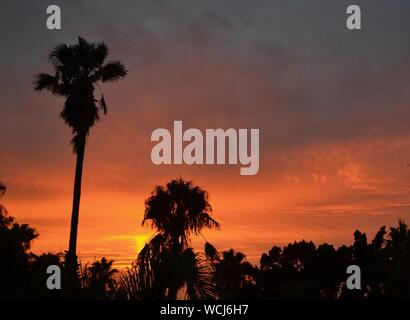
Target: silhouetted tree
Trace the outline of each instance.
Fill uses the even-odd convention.
[[[232,249],[222,252],[221,257],[210,254],[208,247],[208,256],[212,259],[215,272],[214,277],[216,291],[219,298],[224,300],[229,299],[229,300],[236,299],[250,299],[255,298],[253,287],[254,287],[254,269],[252,265],[245,260],[245,255],[240,252],[236,252]]]
[[[61,290],[49,290],[46,285],[47,279],[51,275],[47,273],[47,268],[52,265],[56,265],[63,269],[62,258],[63,260],[63,254],[59,253],[58,254],[46,253],[39,256],[32,253],[30,255],[29,285],[25,293],[25,298],[55,300],[59,299],[70,298],[67,294],[64,282]],[[78,291],[76,295],[79,295]]]
[[[389,237],[386,250],[387,250],[390,258],[387,265],[386,295],[390,297],[408,299],[410,298],[410,230],[406,224],[403,221],[399,221],[398,227],[394,228],[390,228]]]
[[[81,299],[85,298],[96,299],[108,298],[114,292],[116,285],[113,275],[118,271],[112,268],[113,261],[104,258],[82,268],[84,273],[80,274],[80,268],[75,268],[77,274],[73,277],[71,261],[67,263],[67,252],[55,254],[49,253],[38,256],[30,251],[32,241],[38,237],[38,233],[26,224],[19,224],[3,209],[0,213],[0,299]],[[60,266],[62,273],[62,290],[49,290],[46,285],[48,277],[47,268],[52,265]],[[1,191],[0,196],[5,194]]]
[[[0,298],[23,298],[29,283],[30,259],[30,249],[31,243],[38,235],[34,229],[25,224],[19,225],[13,217],[9,216],[5,210],[0,210]],[[2,189],[1,196],[3,196],[6,188],[2,184]]]
[[[72,215],[68,256],[74,263],[76,254],[77,235],[81,189],[81,185],[85,147],[90,128],[99,120],[99,106],[106,115],[107,107],[102,92],[97,106],[94,94],[95,86],[100,87],[98,83],[113,82],[125,77],[127,71],[121,62],[117,60],[111,60],[107,62],[108,48],[104,43],[90,43],[79,36],[78,43],[72,45],[62,44],[55,47],[49,54],[49,60],[55,70],[53,75],[42,73],[38,74],[34,82],[35,91],[49,90],[53,95],[65,97],[65,103],[60,115],[63,120],[72,130],[74,136],[72,142],[74,152],[77,156],[74,185]]]
[[[94,262],[90,265],[86,264],[82,271],[82,275],[81,277],[82,283],[82,287],[85,292],[85,297],[93,299],[103,299],[108,298],[113,295],[114,291],[116,288],[116,282],[114,277],[118,270],[112,267],[114,260],[107,260],[104,256],[102,259]]]
[[[157,186],[150,197],[146,200],[143,224],[150,222],[152,227],[157,230],[156,234],[140,253],[138,258],[139,268],[143,270],[147,265],[154,275],[154,281],[161,284],[163,290],[161,296],[166,296],[167,299],[176,299],[179,290],[184,287],[187,295],[190,299],[211,298],[213,294],[212,289],[212,277],[206,259],[195,253],[190,246],[191,235],[198,235],[203,228],[219,228],[219,224],[211,216],[211,206],[208,201],[208,193],[197,186],[193,186],[192,182],[179,179],[170,181],[165,187]]]

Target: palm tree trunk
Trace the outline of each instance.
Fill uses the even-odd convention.
[[[72,214],[71,219],[71,224],[68,255],[72,258],[76,257],[77,238],[77,234],[79,217],[79,212],[81,192],[81,188],[83,165],[85,149],[86,134],[80,134],[77,147],[77,154],[75,176],[73,198]]]

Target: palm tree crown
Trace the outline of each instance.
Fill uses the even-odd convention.
[[[34,86],[37,91],[47,90],[58,96],[62,96],[66,98],[65,104],[60,116],[72,129],[74,136],[72,142],[76,152],[78,149],[78,139],[80,135],[87,135],[90,129],[99,119],[99,109],[96,103],[97,101],[94,96],[95,85],[99,87],[98,82],[116,81],[126,76],[127,72],[123,64],[117,60],[106,61],[108,54],[108,47],[103,43],[90,43],[79,36],[78,43],[72,45],[62,44],[55,47],[49,54],[49,60],[54,69],[54,75],[43,73],[38,74],[34,82]],[[106,115],[107,107],[102,92],[99,102],[99,106]]]
[[[208,201],[208,196],[207,192],[198,187],[193,185],[191,181],[186,181],[180,179],[170,181],[165,187],[157,186],[151,196],[146,200],[145,205],[146,206],[143,224],[150,220],[152,225],[162,237],[165,242],[171,247],[183,249],[189,246],[190,236],[192,233],[196,235],[204,228],[219,228],[219,223],[210,216],[211,206]]]

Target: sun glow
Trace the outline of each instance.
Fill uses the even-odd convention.
[[[146,233],[139,234],[134,236],[133,238],[135,245],[134,249],[137,254],[142,250],[145,245],[153,235]]]

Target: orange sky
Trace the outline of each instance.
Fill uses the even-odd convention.
[[[400,1],[387,12],[379,2],[368,2],[365,30],[352,35],[344,27],[345,3],[321,1],[323,11],[315,10],[307,1],[291,2],[258,1],[258,5],[236,0],[234,9],[223,1],[180,2],[176,5],[152,2],[130,3],[125,7],[114,2],[78,1],[62,5],[64,26],[59,32],[48,32],[44,26],[44,0],[27,4],[17,1],[4,4],[0,14],[5,27],[1,29],[0,74],[0,178],[9,188],[2,200],[9,211],[21,223],[30,223],[41,235],[34,243],[34,253],[67,250],[75,160],[70,147],[71,132],[58,117],[63,101],[46,93],[34,93],[30,83],[37,72],[52,72],[47,60],[48,51],[59,42],[74,42],[79,34],[91,41],[104,41],[109,46],[111,57],[122,60],[130,73],[124,81],[102,86],[109,110],[106,117],[92,129],[86,151],[78,238],[80,258],[86,262],[105,255],[121,266],[129,264],[153,232],[149,227],[141,227],[145,200],[157,184],[163,185],[171,179],[181,177],[189,179],[209,192],[215,219],[221,223],[221,231],[204,231],[204,236],[220,250],[234,248],[244,252],[250,261],[257,263],[262,252],[291,241],[304,239],[337,244],[351,243],[356,228],[373,235],[381,225],[396,225],[398,217],[410,222],[410,107],[410,66],[408,60],[410,55],[408,2]],[[260,170],[256,176],[239,176],[239,166],[155,166],[150,159],[152,131],[158,128],[172,129],[173,120],[182,120],[185,128],[260,128]],[[194,240],[195,247],[201,249],[204,241],[200,237]],[[22,18],[25,26],[16,25]]]
[[[410,138],[390,144],[386,141],[364,141],[343,146],[332,144],[309,147],[279,155],[273,154],[262,162],[262,174],[252,177],[239,176],[236,168],[170,166],[158,167],[148,163],[147,180],[129,180],[121,172],[121,165],[103,169],[109,165],[96,159],[98,152],[95,148],[103,137],[95,133],[90,141],[85,167],[79,233],[79,248],[80,258],[88,261],[105,255],[122,265],[129,264],[153,233],[150,228],[141,226],[144,208],[142,203],[152,190],[155,183],[162,184],[179,175],[192,179],[199,185],[209,191],[215,217],[222,225],[221,231],[204,231],[204,236],[220,250],[233,247],[246,253],[251,261],[256,263],[261,253],[269,249],[274,244],[283,244],[295,240],[308,239],[318,242],[325,241],[337,244],[351,243],[353,231],[357,228],[373,235],[382,224],[394,225],[399,217],[408,219],[410,173],[405,155],[410,145]],[[29,189],[60,190],[53,196],[35,197],[24,200],[13,195],[13,188],[9,189],[5,203],[13,215],[17,216],[19,221],[34,225],[41,235],[32,248],[36,252],[65,250],[67,246],[70,216],[72,174],[62,174],[58,169],[34,168],[31,175],[15,179],[13,183]],[[201,250],[204,241],[200,237],[194,240],[194,245]],[[266,165],[274,162],[281,169],[271,170]],[[117,180],[117,184],[110,184],[110,179]],[[74,158],[67,152],[67,158]],[[127,190],[122,189],[127,184]]]

